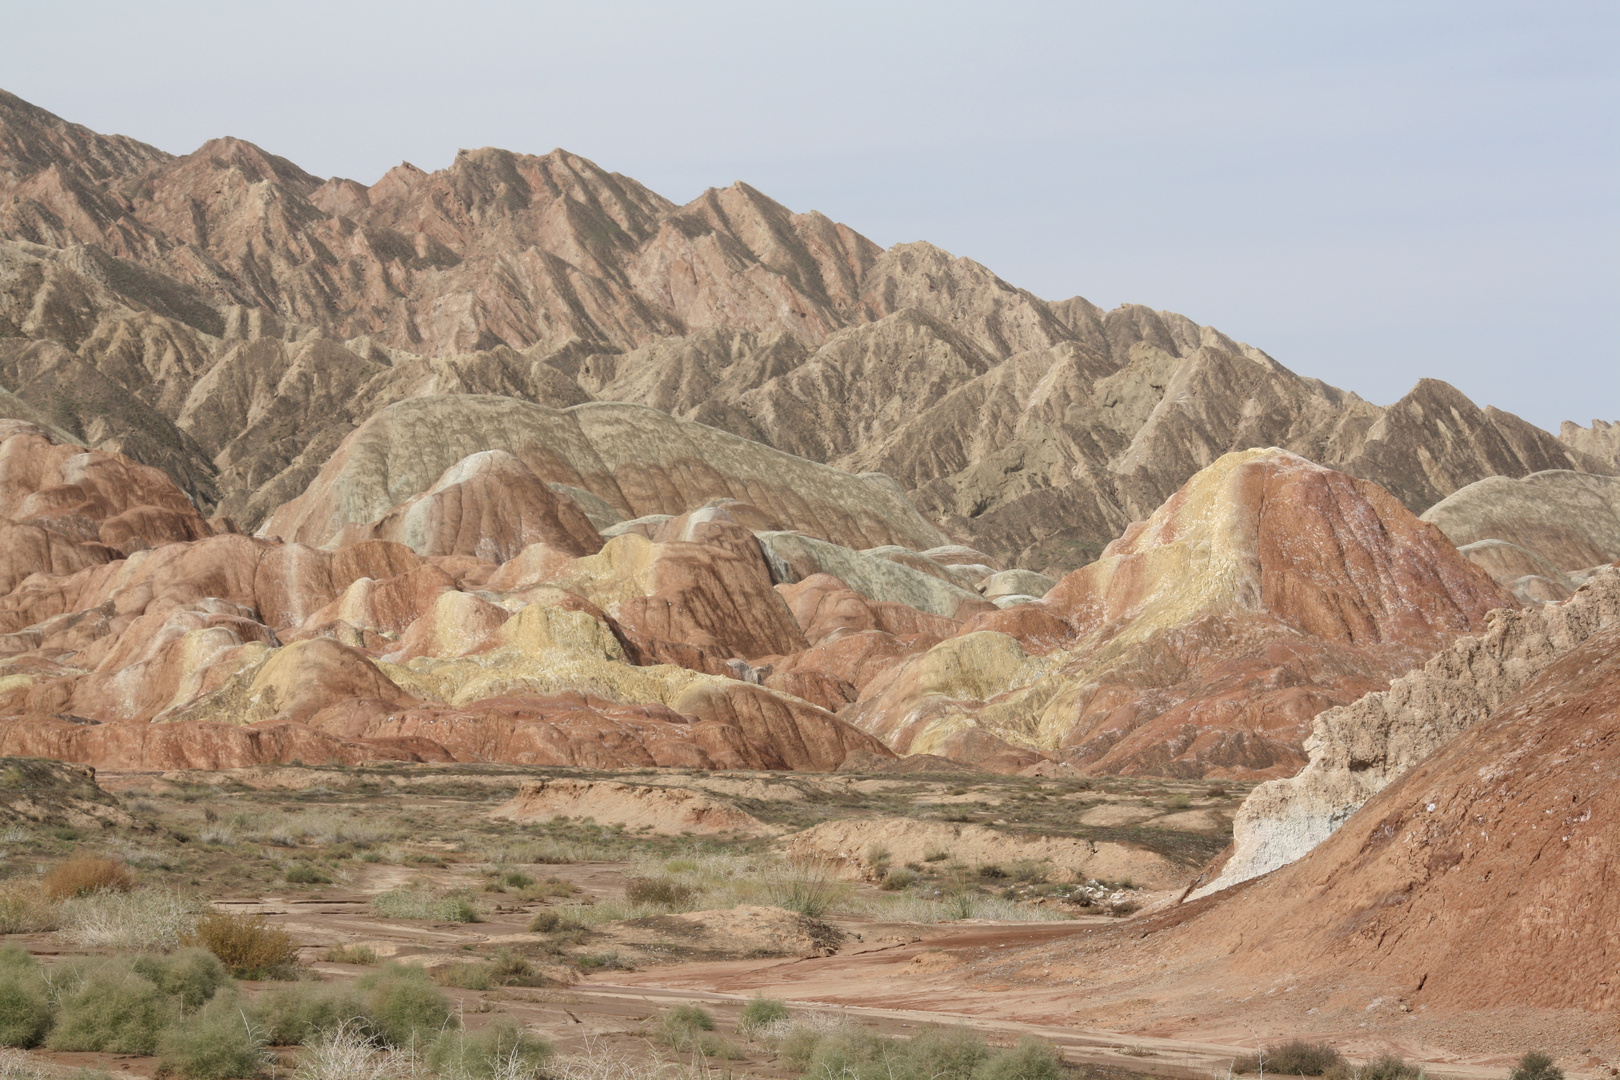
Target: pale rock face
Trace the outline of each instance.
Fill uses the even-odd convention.
[[[984,606],[979,595],[950,580],[944,573],[927,573],[900,562],[849,549],[796,532],[763,532],[757,537],[777,583],[791,584],[818,574],[828,574],[872,601],[901,603],[923,612],[953,618],[974,614]]]
[[[1306,745],[1310,761],[1297,776],[1264,783],[1249,795],[1234,818],[1234,849],[1217,878],[1190,895],[1194,898],[1229,887],[1299,859],[1334,833],[1362,804],[1469,727],[1487,719],[1542,669],[1592,636],[1620,625],[1620,571],[1604,570],[1566,602],[1531,610],[1495,612],[1483,634],[1462,638],[1410,674],[1352,704],[1321,712]]]
[[[511,456],[542,481],[535,489],[557,482],[590,490],[632,519],[654,513],[680,514],[716,499],[743,499],[779,523],[858,547],[897,542],[916,548],[932,546],[942,539],[897,490],[781,453],[713,429],[634,406],[598,405],[562,410],[491,396],[458,395],[412,399],[383,409],[345,439],[305,493],[277,510],[259,532],[320,545],[336,542],[349,526],[378,521],[400,504],[430,490],[464,458],[495,450]],[[591,528],[571,502],[565,504],[581,522],[569,531]]]
[[[1421,518],[1438,526],[1468,556],[1490,572],[1495,580],[1527,603],[1565,600],[1595,568],[1620,560],[1620,478],[1557,470],[1533,473],[1521,479],[1499,476],[1483,479],[1458,490],[1425,511]]]

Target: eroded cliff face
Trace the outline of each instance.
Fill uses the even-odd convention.
[[[371,185],[317,177],[252,144],[224,137],[177,158],[124,137],[101,136],[5,94],[0,99],[0,387],[0,413],[58,427],[71,439],[164,469],[198,502],[253,530],[310,484],[346,436],[391,405],[423,395],[495,394],[562,409],[594,400],[641,404],[821,463],[894,477],[932,523],[1008,565],[1058,575],[1091,560],[1131,522],[1146,517],[1198,470],[1230,451],[1273,445],[1383,486],[1416,513],[1474,480],[1557,469],[1612,475],[1620,470],[1601,431],[1560,439],[1428,379],[1388,409],[1291,372],[1261,351],[1182,316],[1130,304],[1106,313],[1080,298],[1050,303],[926,242],[886,250],[818,213],[794,213],[742,183],[679,206],[566,150],[535,157],[490,148],[465,152],[437,173],[402,164]]]
[[[1332,835],[1372,797],[1472,727],[1491,720],[1510,703],[1519,701],[1527,686],[1540,679],[1531,697],[1543,702],[1553,688],[1542,673],[1570,666],[1569,656],[1620,627],[1620,571],[1604,569],[1565,602],[1519,611],[1494,611],[1485,633],[1460,639],[1428,661],[1422,669],[1395,680],[1387,691],[1372,693],[1350,705],[1326,710],[1316,717],[1308,743],[1309,763],[1295,776],[1263,784],[1250,794],[1235,817],[1233,850],[1216,878],[1193,893],[1195,897],[1226,888],[1299,859]]]

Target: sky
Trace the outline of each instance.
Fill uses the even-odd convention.
[[[540,154],[560,145],[680,202],[741,179],[795,210],[819,210],[884,244],[926,239],[1050,300],[1079,294],[1107,308],[1127,301],[1180,312],[1263,349],[1289,367],[1388,405],[1428,375],[1543,426],[1620,417],[1620,3],[1555,0],[1198,2],[707,2],[305,2],[109,3],[3,0],[7,40],[0,49],[0,87],[97,131],[123,133],[180,154],[222,134],[246,138],[314,172],[372,182],[403,159],[430,170],[448,165],[458,149],[490,145]]]

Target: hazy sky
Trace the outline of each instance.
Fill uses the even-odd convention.
[[[493,145],[534,153],[565,146],[679,201],[741,178],[796,210],[818,209],[885,244],[926,238],[1050,299],[1080,294],[1105,307],[1128,301],[1181,312],[1264,349],[1289,366],[1388,404],[1426,374],[1550,428],[1563,419],[1620,418],[1620,166],[1620,4],[1609,2],[1248,2],[720,3],[93,3],[5,1],[0,86],[70,119],[184,153],[217,134],[245,137],[318,173],[372,181],[400,160],[439,169],[461,148]]]

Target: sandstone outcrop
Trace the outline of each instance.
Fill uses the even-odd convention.
[[[1481,480],[1462,488],[1425,511],[1421,518],[1436,525],[1466,554],[1524,602],[1565,600],[1595,568],[1620,560],[1620,478],[1555,470],[1535,473],[1521,479],[1499,476]]]
[[[1474,695],[1493,703],[1474,722],[1379,791],[1318,847],[1274,873],[1134,924],[1127,935],[1103,936],[1038,960],[1043,965],[1072,960],[1088,973],[1126,972],[1130,994],[1141,994],[1139,974],[1168,960],[1200,970],[1200,986],[1221,980],[1338,993],[1360,1014],[1372,1000],[1419,1015],[1445,1015],[1446,1010],[1576,1010],[1607,1015],[1620,1005],[1612,978],[1612,951],[1601,928],[1613,925],[1620,899],[1607,883],[1616,857],[1616,747],[1620,745],[1620,675],[1615,662],[1620,633],[1612,622],[1583,637],[1572,625],[1613,601],[1578,592],[1563,628],[1554,631],[1556,605],[1514,615],[1486,636],[1508,646],[1521,633],[1529,641],[1547,632],[1554,657],[1521,680],[1506,675],[1520,660],[1491,656],[1483,645],[1461,646],[1440,661],[1479,664],[1479,675],[1457,669],[1450,701]]]
[[[1352,704],[1327,710],[1316,717],[1308,743],[1309,763],[1295,776],[1260,785],[1247,797],[1234,818],[1234,847],[1216,879],[1195,892],[1195,896],[1223,889],[1301,858],[1332,835],[1368,800],[1466,730],[1491,718],[1552,664],[1566,668],[1565,655],[1620,625],[1620,571],[1603,571],[1566,602],[1523,611],[1496,611],[1484,633],[1458,640],[1414,672]]]
[[[972,756],[987,753],[983,738],[1061,758],[1082,771],[1259,777],[1292,775],[1304,762],[1303,743],[1316,713],[1380,688],[1461,634],[1483,629],[1486,612],[1513,602],[1443,538],[1378,487],[1272,448],[1227,455],[1197,475],[1148,519],[1133,526],[1094,563],[1065,577],[1043,599],[973,619],[960,634],[882,672],[844,716],[900,753],[944,753],[973,734]]]

